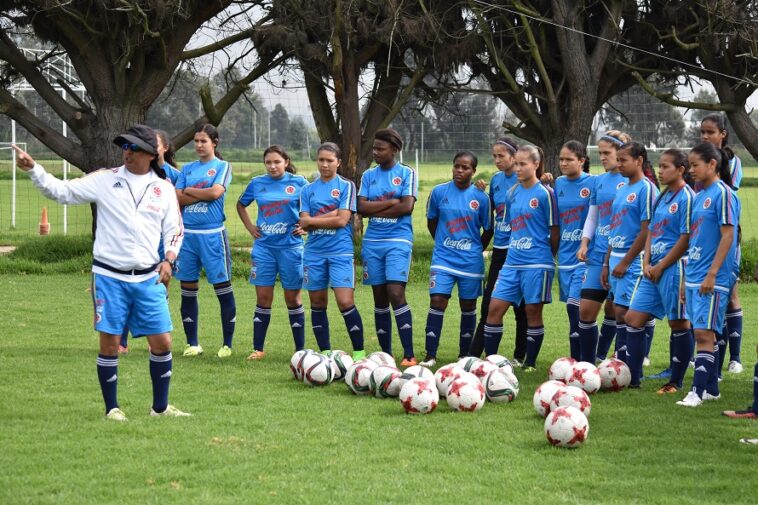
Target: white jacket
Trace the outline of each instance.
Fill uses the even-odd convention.
[[[97,204],[97,228],[93,251],[94,259],[120,270],[144,270],[158,263],[159,240],[163,239],[164,251],[178,254],[183,238],[183,228],[180,211],[174,188],[168,180],[161,179],[151,170],[149,174],[150,179],[142,194],[134,195],[124,174],[127,170],[124,166],[96,171],[80,178],[63,181],[46,172],[42,166],[36,164],[29,172],[32,182],[39,188],[43,195],[62,204],[80,204],[93,202]],[[122,275],[94,265],[92,272],[133,282],[139,282],[156,274],[136,275]]]

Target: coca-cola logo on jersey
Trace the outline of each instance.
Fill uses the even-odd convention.
[[[509,249],[527,250],[531,249],[533,245],[533,241],[532,237],[522,237],[518,239],[512,239],[509,245]]]
[[[471,250],[473,243],[472,239],[465,238],[457,240],[454,240],[448,237],[444,240],[443,245],[446,247],[454,249],[463,251],[467,251]]]
[[[402,180],[400,177],[394,177],[392,180],[392,184],[396,186],[398,186],[401,184]]]
[[[613,236],[609,241],[609,246],[612,248],[617,249],[624,248],[625,246],[625,241],[626,237],[624,236]]]
[[[530,208],[534,209],[538,208],[539,202],[537,198],[532,198],[529,202],[529,204]]]
[[[710,197],[709,197],[705,199],[703,203],[703,209],[708,209],[711,205],[712,201]]]
[[[579,194],[581,198],[585,198],[585,199],[589,197],[591,193],[589,189],[585,187],[583,189],[582,187],[579,193]]]
[[[626,199],[628,203],[631,203],[635,201],[636,199],[636,194],[634,193],[632,193],[628,195]]]
[[[471,200],[469,203],[470,210],[471,209],[476,211],[477,210],[478,210],[480,205],[478,201],[476,200]]]
[[[651,245],[651,255],[661,255],[661,254],[665,253],[667,245],[665,242],[657,242]]]
[[[670,205],[668,211],[670,214],[674,214],[677,212],[678,208],[678,204],[675,202]]]
[[[340,194],[340,191],[337,189],[333,189],[331,192],[331,196],[334,198],[339,198]]]
[[[289,195],[294,194],[295,192],[295,187],[291,185],[290,185],[285,188],[285,193]]]
[[[259,228],[261,232],[270,235],[279,235],[287,233],[288,225],[283,222],[278,222],[276,223],[267,223],[261,224]]]
[[[582,237],[582,229],[576,229],[572,231],[564,230],[561,235],[561,240],[564,241],[572,242],[576,241],[580,241]]]

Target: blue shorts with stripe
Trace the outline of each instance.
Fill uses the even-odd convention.
[[[363,285],[381,285],[390,282],[407,282],[411,263],[412,244],[405,241],[386,240],[382,241],[368,241],[364,240],[362,245]]]
[[[184,239],[177,260],[177,270],[175,276],[179,281],[195,281],[199,279],[201,269],[204,270],[209,283],[214,284],[231,281],[231,256],[226,229],[222,227],[212,230],[185,230]]]
[[[252,261],[249,279],[250,284],[257,286],[274,286],[278,274],[283,288],[289,290],[298,290],[302,288],[303,282],[303,247],[277,248],[267,247],[261,244],[254,244],[251,254]]]
[[[558,271],[559,277],[560,301],[565,302],[569,299],[580,300],[581,296],[581,291],[587,268],[586,264],[580,264],[572,268],[560,269]]]
[[[306,255],[303,259],[303,287],[309,291],[317,291],[329,288],[354,288],[355,282],[355,274],[354,259],[352,255],[325,257]]]
[[[615,267],[620,263],[623,258],[623,254],[619,253],[615,255],[612,253],[610,257],[608,278],[610,286],[610,292],[613,298],[614,304],[625,307],[629,307],[634,290],[638,280],[641,276],[641,261],[639,256],[633,260],[622,277],[614,277],[612,273]]]
[[[514,305],[519,305],[522,301],[526,304],[552,303],[552,293],[551,293],[554,271],[550,269],[515,269],[505,265],[501,270],[494,286],[491,298],[495,298],[509,302]]]
[[[694,330],[708,330],[716,332],[721,332],[724,326],[726,310],[729,300],[729,293],[728,289],[717,286],[713,292],[709,294],[700,294],[698,284],[691,284],[687,283],[685,288],[686,298],[686,314]]]
[[[454,286],[457,282],[458,288],[458,295],[460,299],[467,300],[474,300],[481,296],[483,292],[483,274],[465,274],[439,268],[432,267],[430,272],[429,291],[430,295],[441,295],[449,297],[451,294]]]
[[[120,335],[127,326],[134,337],[159,334],[169,332],[173,329],[168,306],[166,286],[158,282],[157,274],[141,282],[128,282],[100,274],[94,273],[91,290],[94,308],[94,326],[96,331],[112,334]]]
[[[581,290],[607,291],[607,299],[611,299],[610,292],[601,284],[601,277],[603,266],[600,264],[587,264],[582,281]]]
[[[649,314],[658,319],[668,318],[669,321],[685,319],[685,308],[680,299],[680,292],[681,284],[684,280],[684,261],[680,260],[663,271],[659,280],[655,283],[641,275],[633,293],[629,309]]]

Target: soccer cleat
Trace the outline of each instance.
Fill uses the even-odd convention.
[[[233,353],[231,348],[226,345],[224,345],[218,350],[217,355],[220,358],[226,358],[231,357]]]
[[[742,438],[738,441],[740,441],[740,443],[751,445],[758,445],[758,438]]]
[[[758,415],[751,409],[753,408],[749,408],[745,410],[733,411],[735,410],[727,411],[723,411],[722,414],[724,416],[735,419],[758,419]]]
[[[511,362],[513,367],[516,368],[518,368],[522,366],[523,365],[523,361],[516,358],[514,358]]]
[[[435,366],[437,361],[436,360],[436,356],[428,355],[427,354],[423,361],[422,360],[419,364],[424,367],[430,368]]]
[[[418,363],[417,359],[414,357],[404,357],[402,361],[401,362],[401,366],[404,367],[416,366]]]
[[[683,400],[677,401],[677,405],[689,407],[697,407],[703,404],[703,399],[700,398],[694,391],[690,391]]]
[[[706,401],[715,401],[720,399],[720,394],[716,395],[709,394],[707,391],[703,393],[703,400]]]
[[[680,388],[676,386],[677,385],[671,383],[667,383],[659,389],[657,390],[657,394],[662,395],[675,393],[679,392]]]
[[[643,367],[647,367],[650,366],[651,362],[649,358],[647,357],[646,356],[643,360]]]
[[[162,412],[157,412],[151,408],[150,416],[154,416],[177,417],[188,417],[192,415],[190,413],[184,412],[169,404],[166,409]]]
[[[367,355],[365,350],[362,350],[358,351],[353,351],[352,355],[353,361],[357,361],[366,358]],[[324,352],[329,352],[330,355],[332,351],[326,351]]]
[[[202,347],[198,345],[197,346],[193,346],[186,344],[183,353],[184,358],[185,357],[193,357],[201,355],[204,352]]]
[[[129,351],[127,346],[118,345],[118,354],[127,354]]]
[[[127,417],[126,417],[124,412],[119,408],[113,408],[105,416],[107,420],[118,421],[120,422],[127,421]]]
[[[536,371],[537,370],[535,366],[522,365],[522,369],[524,373],[531,373]]]
[[[649,376],[644,377],[644,379],[667,379],[671,378],[672,373],[671,368],[668,368],[656,374]]]
[[[743,369],[743,365],[739,362],[734,360],[729,362],[728,369],[727,371],[730,373],[737,374],[742,373]]]
[[[262,360],[265,356],[265,352],[256,350],[253,350],[251,354],[246,358],[249,361]]]
[[[641,384],[629,384],[628,389],[641,389]]]

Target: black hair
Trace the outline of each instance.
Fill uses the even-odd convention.
[[[341,160],[341,149],[336,143],[332,142],[324,142],[318,147],[317,152],[324,151],[332,152],[338,160]]]
[[[388,143],[394,147],[398,151],[402,150],[403,141],[398,131],[392,128],[383,128],[376,131],[374,135],[374,139],[383,141]]]
[[[514,140],[509,137],[500,137],[495,141],[495,145],[503,145],[508,150],[511,155],[515,154],[519,148],[519,144]]]
[[[720,148],[722,150],[727,154],[727,160],[734,158],[735,154],[731,148],[727,146],[729,137],[729,133],[727,127],[727,120],[725,116],[721,114],[714,113],[706,116],[701,119],[701,124],[707,121],[714,123],[720,132],[724,132],[725,135]]]
[[[214,146],[214,154],[217,159],[224,160],[220,152],[217,148],[219,141],[219,136],[217,128],[211,124],[207,123],[200,126],[196,129],[195,133],[203,133],[207,134]]]
[[[672,157],[672,161],[675,168],[684,168],[683,175],[683,179],[686,185],[693,187],[693,183],[690,171],[689,162],[686,154],[682,151],[678,149],[668,149],[661,153],[661,157],[665,155]],[[656,200],[653,209],[653,213],[662,200],[664,195],[669,192],[668,185],[660,194]]]
[[[731,171],[730,171],[728,154],[717,148],[712,144],[707,142],[703,142],[692,148],[690,152],[699,156],[705,163],[709,163],[714,160],[716,161],[717,174],[723,182],[732,187]]]
[[[576,140],[571,140],[567,142],[561,147],[568,150],[574,154],[578,159],[584,159],[582,166],[582,171],[589,174],[590,168],[590,164],[589,157],[587,153],[586,146],[582,143]]]
[[[271,153],[275,153],[280,155],[287,163],[285,171],[292,174],[296,174],[296,168],[292,162],[290,157],[284,148],[280,145],[275,144],[270,146],[264,150],[263,154],[264,162],[266,155]]]
[[[166,148],[166,150],[163,156],[165,162],[174,167],[174,168],[178,168],[177,164],[175,160],[175,148],[169,137],[168,133],[164,130],[156,129],[155,131],[157,136],[161,141]]]
[[[631,142],[632,140],[631,136],[628,134],[619,130],[609,130],[602,135],[597,141],[604,141],[608,143],[618,150],[624,145]]]
[[[656,188],[660,188],[660,184],[652,164],[649,160],[645,160],[642,167],[643,171],[643,175],[654,184]]]
[[[470,158],[472,162],[472,166],[475,171],[478,164],[478,159],[476,155],[472,152],[467,150],[463,150],[458,152],[454,156],[453,161],[454,165],[459,158],[466,157]]]
[[[532,145],[523,145],[519,147],[518,152],[524,152],[528,154],[531,161],[539,163],[536,172],[536,176],[539,181],[544,173],[544,152],[540,147]]]
[[[642,167],[643,175],[657,185],[657,180],[650,179],[648,173],[652,171],[648,158],[647,151],[644,145],[638,142],[631,141],[622,145],[618,148],[618,152],[624,151],[628,151],[631,156],[635,159],[642,159]]]

